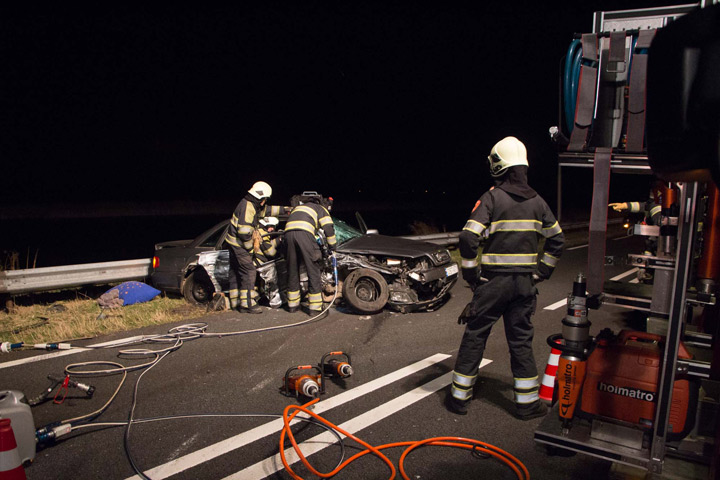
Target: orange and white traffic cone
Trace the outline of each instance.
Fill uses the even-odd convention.
[[[21,462],[20,457],[15,438],[11,425],[10,418],[0,419],[0,480],[26,480],[25,472]]]
[[[542,401],[549,405],[552,405],[556,376],[558,368],[559,359],[561,355],[561,351],[557,349],[552,348],[541,384],[539,391],[539,396]]]

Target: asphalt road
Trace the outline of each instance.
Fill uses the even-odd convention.
[[[329,381],[316,409],[323,417],[374,445],[444,436],[468,437],[492,444],[519,458],[534,479],[607,478],[611,463],[581,454],[570,457],[552,456],[532,439],[541,418],[525,422],[513,418],[512,377],[502,323],[495,325],[484,357],[492,362],[483,367],[468,416],[458,416],[447,411],[443,404],[463,328],[455,320],[472,295],[462,280],[454,287],[451,300],[437,311],[411,314],[383,313],[364,317],[334,307],[326,318],[303,326],[256,333],[189,340],[150,369],[130,372],[116,398],[95,422],[125,422],[129,416],[136,385],[136,401],[134,419],[213,414],[220,416],[175,418],[132,424],[127,445],[137,466],[153,479],[238,478],[292,478],[274,458],[278,451],[280,420],[276,420],[286,406],[303,403],[279,392],[285,372],[296,365],[317,364],[325,353],[339,350],[350,354],[355,374],[346,380]],[[125,427],[80,428],[39,451],[26,472],[28,479],[65,478],[127,479],[135,475],[124,447]],[[142,363],[148,359],[128,358],[116,348],[85,351],[47,358],[30,350],[0,356],[0,390],[19,390],[31,398],[46,389],[48,373],[60,374],[69,363],[109,361],[129,366]],[[541,376],[550,353],[545,338],[560,331],[565,310],[561,302],[572,289],[572,280],[579,271],[586,271],[587,248],[567,249],[552,279],[539,285],[538,309],[534,318],[536,359]],[[414,451],[404,463],[411,479],[517,478],[512,470],[495,459],[479,459],[467,450],[431,446]],[[120,374],[80,379],[97,387],[92,399],[72,388],[63,404],[47,402],[32,409],[35,427],[93,412],[107,402],[121,381]],[[207,332],[235,332],[305,320],[306,315],[267,310],[261,315],[242,315],[231,311],[185,321],[207,323]],[[296,427],[298,441],[307,441],[302,451],[319,450],[308,458],[320,471],[330,471],[339,460],[340,448],[316,437],[325,431],[314,425],[303,424]],[[347,466],[336,479],[390,479],[390,468],[370,454]],[[613,305],[590,312],[593,335],[606,326],[618,331],[630,322],[629,312]],[[608,256],[642,250],[642,241],[635,238],[608,241]],[[93,339],[82,346],[133,336],[166,333],[172,324]],[[630,269],[617,264],[606,269],[606,279]],[[355,442],[345,440],[345,458],[361,450]],[[386,452],[396,466],[403,449],[392,448]],[[305,478],[316,478],[298,463],[295,470]],[[168,345],[153,343],[142,347],[159,349]]]

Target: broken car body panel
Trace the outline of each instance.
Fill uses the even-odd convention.
[[[452,260],[447,250],[429,243],[389,236],[365,234],[334,217],[338,245],[336,255],[339,280],[338,291],[343,291],[343,280],[354,270],[364,269],[379,273],[386,285],[377,285],[380,281],[376,279],[374,288],[381,289],[387,297],[386,306],[398,311],[407,312],[423,309],[433,309],[442,305],[449,297],[449,291],[458,279],[458,266]],[[222,248],[222,234],[213,248],[205,242],[206,248],[186,263],[180,274],[183,282],[196,273],[206,274],[212,290],[227,292],[230,272],[228,251]],[[286,269],[284,260],[281,256],[258,267],[258,290],[276,306],[279,301],[278,292],[284,292]],[[326,294],[336,289],[329,259],[325,259],[322,278]],[[360,301],[376,299],[377,293],[359,283]],[[202,235],[215,238],[214,229],[224,232],[228,224],[224,221]],[[199,242],[194,241],[180,249],[197,248]],[[306,276],[301,271],[301,283],[306,287]],[[353,308],[363,311],[356,298]],[[184,291],[181,284],[175,291]]]

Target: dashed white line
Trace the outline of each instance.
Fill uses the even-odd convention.
[[[616,276],[609,280],[616,281],[631,275],[637,272],[639,268],[635,267],[630,270]]]
[[[555,310],[567,304],[567,299],[563,299],[545,307],[544,306],[544,310]],[[617,281],[621,279],[631,275],[637,272],[638,268],[634,268],[630,270],[609,279],[613,281]],[[637,283],[637,278],[628,282],[631,283]]]

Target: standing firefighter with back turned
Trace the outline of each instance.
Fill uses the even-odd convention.
[[[232,271],[229,280],[229,293],[230,307],[246,313],[263,313],[257,303],[257,294],[255,287],[257,272],[254,262],[254,236],[259,224],[260,219],[266,216],[276,216],[284,211],[284,207],[276,206],[265,206],[272,193],[272,189],[266,182],[258,181],[251,188],[237,206],[233,214],[224,242],[230,253],[229,258],[230,266]]]
[[[473,291],[473,298],[463,311],[457,323],[467,323],[458,353],[453,375],[451,394],[447,398],[447,407],[456,414],[466,414],[478,374],[478,370],[492,326],[502,315],[511,358],[511,367],[514,379],[514,394],[517,418],[534,419],[547,413],[547,408],[539,399],[538,374],[532,347],[533,329],[531,318],[535,311],[537,290],[536,283],[550,277],[562,252],[564,236],[560,227],[545,201],[527,184],[527,153],[524,144],[514,137],[506,137],[494,146],[488,159],[491,173],[497,185],[483,195],[476,204],[460,236],[459,246],[462,258],[462,275]],[[479,268],[476,257],[481,238],[486,238]],[[538,236],[545,237],[543,252],[538,262]]]
[[[322,258],[322,253],[317,240],[322,232],[328,247],[332,251],[337,247],[333,222],[328,210],[329,202],[314,191],[312,195],[307,192],[300,196],[299,205],[295,206],[291,212],[285,227],[285,235],[286,259],[288,271],[288,287],[287,296],[289,312],[293,313],[299,309],[301,297],[299,272],[300,264],[305,263],[308,279],[308,313],[312,315],[322,311],[322,283],[320,262]]]

